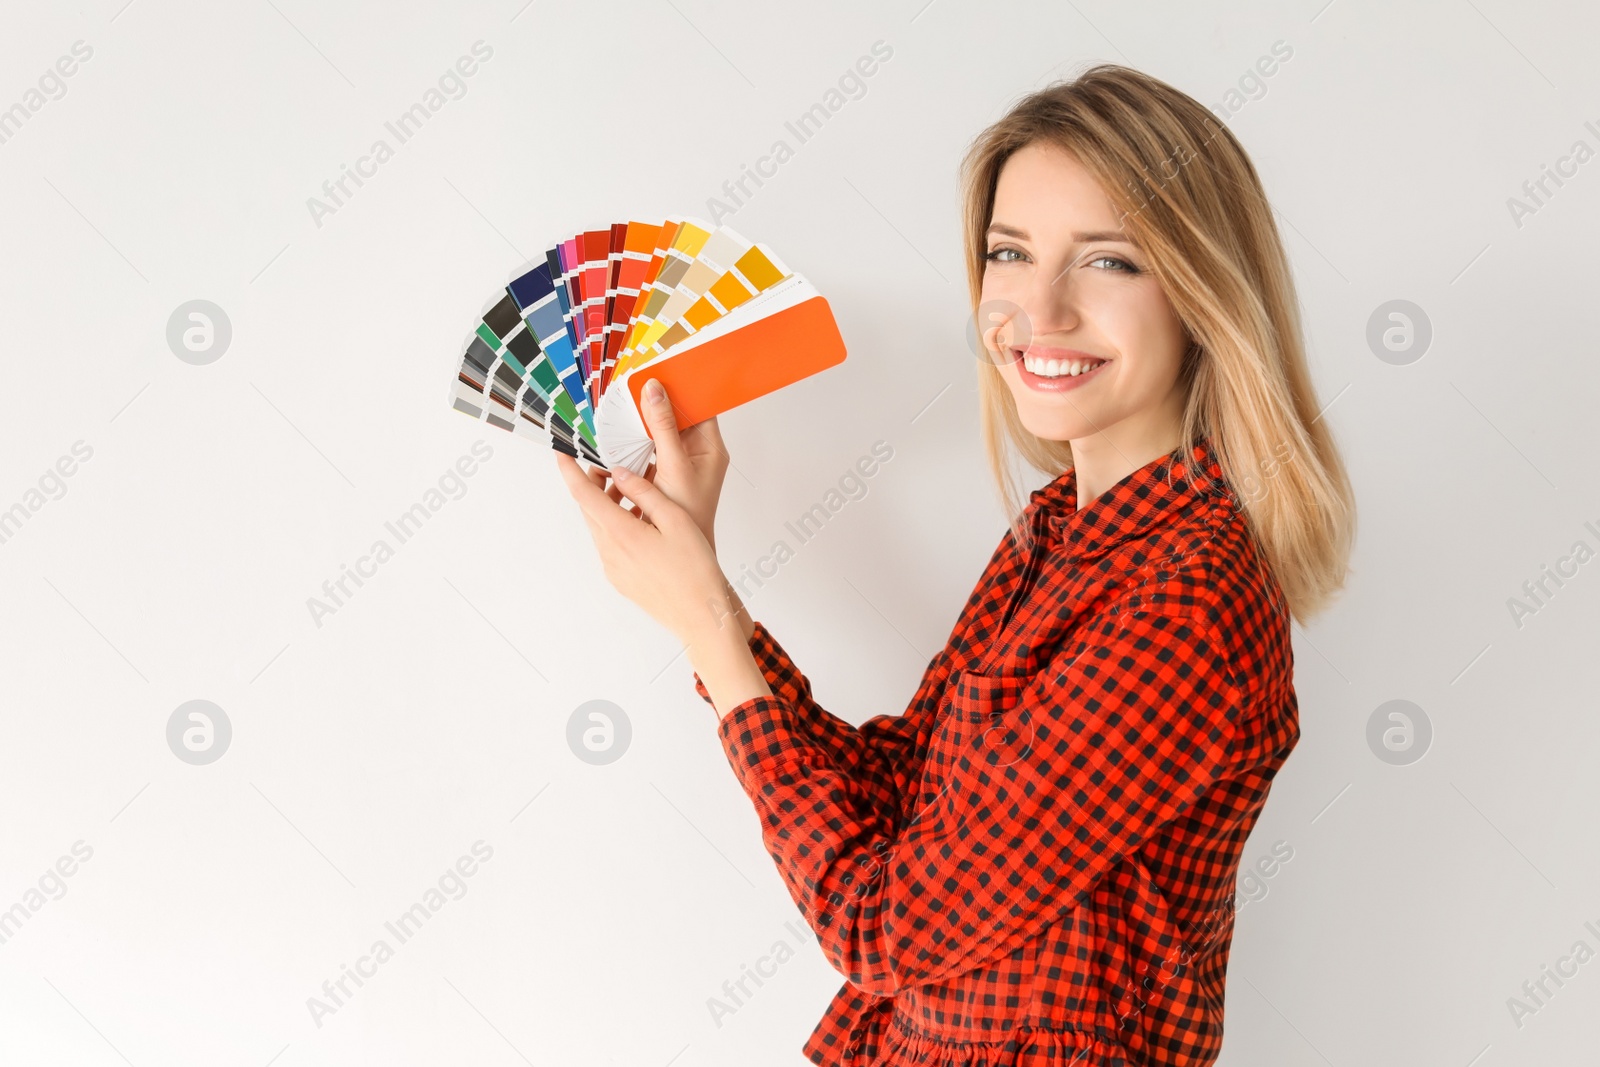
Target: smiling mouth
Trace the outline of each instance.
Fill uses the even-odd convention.
[[[1045,358],[1034,350],[1014,347],[1010,350],[1014,361],[1020,361],[1026,370],[1037,377],[1046,379],[1078,377],[1093,371],[1110,361],[1081,353],[1065,354],[1060,358]]]

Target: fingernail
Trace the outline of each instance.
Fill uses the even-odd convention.
[[[665,391],[658,379],[653,378],[644,385],[644,394],[648,402],[655,404],[660,403],[665,397]]]
[[[611,469],[611,474],[614,479],[620,482],[630,479],[634,476],[632,471],[620,465]]]

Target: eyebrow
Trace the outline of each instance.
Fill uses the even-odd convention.
[[[1121,230],[1114,231],[1076,231],[1071,235],[1076,243],[1083,243],[1102,241],[1109,241],[1137,245]],[[999,234],[1023,240],[1030,240],[1026,231],[1000,223],[991,223],[985,234]]]

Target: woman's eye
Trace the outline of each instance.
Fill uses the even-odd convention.
[[[1101,255],[1085,261],[1089,265],[1093,265],[1109,263],[1115,266],[1108,268],[1102,268],[1114,273],[1124,273],[1132,275],[1143,273],[1138,267],[1122,258],[1110,255]],[[1027,257],[1017,249],[1006,247],[987,252],[984,257],[985,261],[1011,263],[1025,261]]]
[[[1112,272],[1120,272],[1132,274],[1136,274],[1141,273],[1139,269],[1132,264],[1120,258],[1113,256],[1106,255],[1097,257],[1089,261],[1091,264],[1096,263],[1104,263],[1108,262],[1118,265],[1119,269]]]

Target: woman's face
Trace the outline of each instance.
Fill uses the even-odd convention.
[[[1147,443],[1170,439],[1181,423],[1184,398],[1177,379],[1189,338],[1141,250],[1119,235],[1119,214],[1094,178],[1069,153],[1037,141],[1015,152],[1001,168],[987,239],[979,326],[1012,394],[1023,425],[1038,438],[1070,442],[1108,431],[1110,440]],[[1090,368],[1076,377],[1071,370]]]

